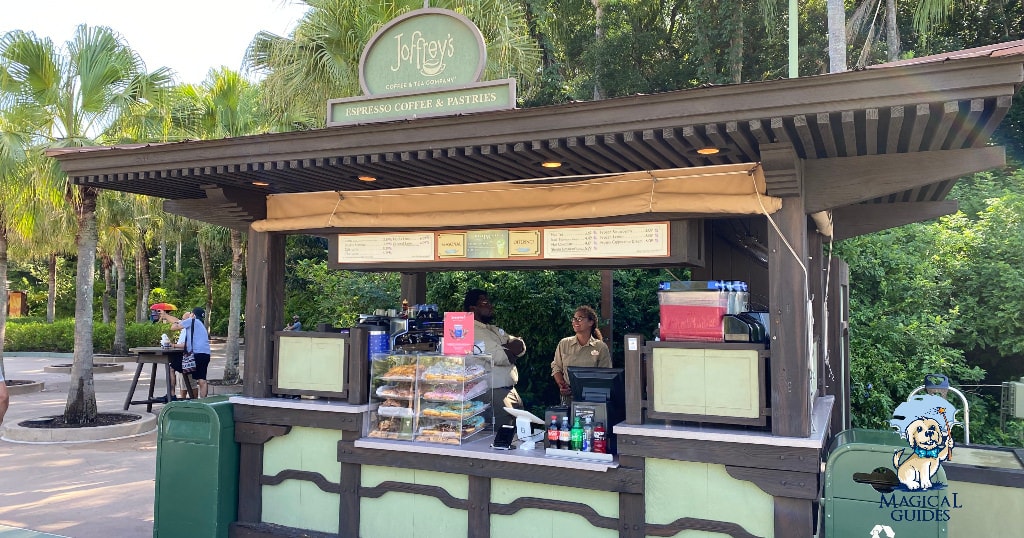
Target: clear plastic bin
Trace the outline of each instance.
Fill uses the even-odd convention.
[[[371,400],[372,410],[369,415],[367,436],[372,438],[452,444],[458,445],[493,424],[493,412],[487,398],[491,388],[490,355],[458,355],[414,352],[410,353],[375,353],[371,362]]]

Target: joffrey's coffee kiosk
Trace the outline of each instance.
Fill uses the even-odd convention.
[[[238,515],[231,536],[672,536],[688,530],[723,536],[795,537],[815,534],[823,456],[829,436],[849,426],[846,264],[822,257],[825,243],[953,213],[958,204],[945,198],[959,176],[1005,165],[1004,149],[986,145],[1023,80],[1024,43],[1017,42],[887,64],[853,72],[515,110],[515,81],[480,81],[486,47],[473,23],[450,11],[423,8],[382,27],[365,51],[361,68],[364,97],[331,101],[326,129],[164,145],[72,149],[52,152],[75,184],[162,197],[168,212],[248,232],[244,395],[233,399],[236,439],[241,445]],[[742,280],[769,303],[770,348],[762,344],[652,342],[653,334],[615,336],[626,352],[626,419],[615,426],[619,453],[612,463],[576,462],[474,447],[390,441],[366,436],[371,408],[367,332],[283,334],[284,240],[287,233],[327,236],[333,268],[402,272],[402,297],[424,304],[426,272],[456,269],[538,269],[690,266],[697,280]],[[973,535],[986,535],[985,524],[1002,528],[1009,516],[993,504],[977,503],[949,526],[971,525]],[[1003,479],[967,470],[950,474],[951,487],[983,488]],[[532,350],[527,360],[550,360],[549,350]],[[732,379],[727,394],[708,380]],[[280,394],[320,396],[316,399],[277,399]],[[1021,488],[998,484],[1016,500]]]

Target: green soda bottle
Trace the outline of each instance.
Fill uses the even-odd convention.
[[[573,426],[570,432],[571,445],[571,449],[577,451],[582,450],[583,430],[580,417],[576,415]]]

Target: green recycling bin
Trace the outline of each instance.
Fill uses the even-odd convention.
[[[944,486],[947,482],[944,471],[941,467],[932,478],[933,488],[923,491],[910,491],[898,481],[893,462],[894,452],[901,448],[905,449],[899,461],[904,461],[912,452],[906,440],[894,431],[851,429],[840,432],[831,441],[826,462],[824,490],[824,534],[826,538],[856,537],[861,538],[946,537],[948,524],[955,499]]]
[[[204,399],[172,402],[166,405],[159,416],[154,509],[154,538],[228,537],[229,525],[236,520],[238,491],[239,449],[234,437],[233,407],[226,396],[213,396]]]

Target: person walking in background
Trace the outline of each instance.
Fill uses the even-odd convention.
[[[2,424],[4,416],[9,406],[9,393],[7,389],[6,383],[2,368],[0,368],[0,424]]]
[[[474,313],[474,353],[491,354],[493,387],[490,392],[490,402],[493,407],[496,427],[510,422],[513,417],[504,410],[504,406],[523,410],[523,403],[515,387],[518,380],[518,371],[515,365],[517,359],[525,355],[526,347],[522,339],[508,334],[502,329],[493,325],[494,317],[493,307],[486,292],[479,289],[470,289],[466,293],[464,300],[464,311]]]
[[[192,310],[191,316],[186,316],[180,320],[164,312],[160,320],[171,323],[171,330],[181,330],[185,338],[179,337],[179,342],[172,347],[181,348],[194,354],[196,365],[196,370],[189,375],[198,382],[199,389],[199,397],[204,399],[208,394],[208,386],[207,375],[211,357],[211,350],[208,330],[203,323],[205,316],[204,309],[197,307]]]
[[[282,330],[287,331],[302,331],[302,325],[300,321],[300,317],[294,314],[292,318],[293,322],[287,326]]]
[[[572,366],[597,367],[612,368],[612,362],[608,346],[603,342],[601,333],[597,327],[597,316],[595,311],[589,306],[584,305],[577,308],[571,320],[574,335],[563,339],[557,345],[551,365],[552,375],[558,385],[561,399],[561,405],[570,405],[572,392],[568,379],[567,367]]]

